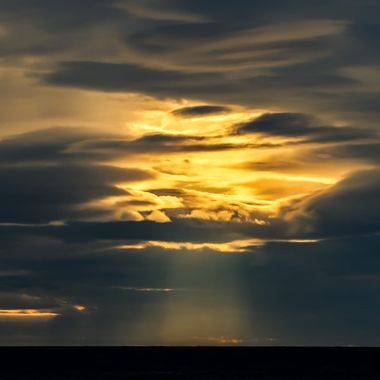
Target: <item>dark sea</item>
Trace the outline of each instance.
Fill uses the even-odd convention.
[[[73,379],[114,380],[118,379],[145,380],[235,380],[316,379],[326,380],[331,379],[380,379],[380,348],[297,348],[275,347],[107,347],[1,347],[0,352],[0,380],[23,379],[39,380],[48,379]]]

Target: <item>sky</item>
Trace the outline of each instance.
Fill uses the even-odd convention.
[[[0,345],[370,345],[380,345],[380,138],[379,133],[380,107],[380,29],[378,0],[271,0],[263,1],[233,0],[0,0]]]

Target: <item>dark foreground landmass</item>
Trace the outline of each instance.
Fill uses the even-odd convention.
[[[380,379],[380,349],[374,348],[258,348],[220,347],[175,347],[149,348],[113,347],[63,348],[59,347],[41,348],[5,348],[0,348],[0,380],[17,379],[84,379],[97,379],[166,380],[210,380],[289,379],[296,380],[321,379],[325,380],[356,379]]]

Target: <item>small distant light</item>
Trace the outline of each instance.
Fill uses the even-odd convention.
[[[74,309],[79,312],[83,312],[86,311],[86,307],[82,305],[76,305],[75,304]]]

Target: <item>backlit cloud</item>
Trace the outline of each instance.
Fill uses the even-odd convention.
[[[184,345],[188,344],[223,345],[318,345],[379,344],[379,232],[380,160],[379,117],[379,3],[370,0],[268,1],[138,0],[0,0],[0,297],[0,345]]]

